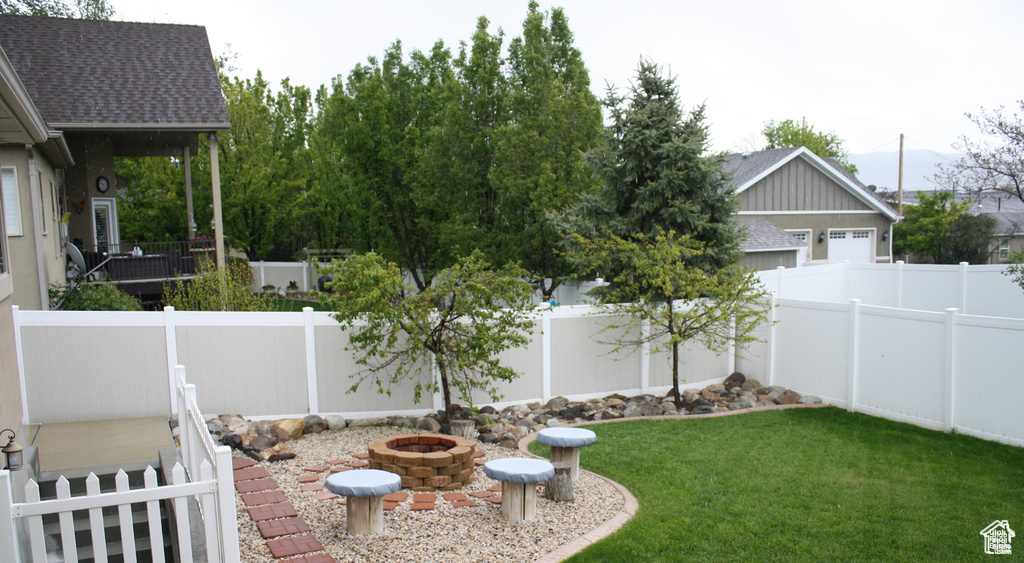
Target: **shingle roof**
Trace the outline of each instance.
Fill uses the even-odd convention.
[[[729,154],[725,156],[725,170],[731,174],[730,186],[736,190],[778,164],[789,159],[804,147],[788,147],[761,151]],[[856,186],[864,193],[876,201],[878,205],[895,213],[891,205],[874,192],[866,187],[863,183],[838,162],[830,157],[822,160],[851,183]]]
[[[1024,234],[1024,212],[993,212],[984,214],[995,219],[996,223],[993,233],[998,236],[1018,236]]]
[[[788,147],[784,148],[760,151],[729,154],[725,156],[725,170],[731,174],[731,186],[737,188],[743,185],[797,151],[800,147]]]
[[[741,244],[741,250],[747,252],[762,250],[775,249],[801,248],[807,246],[805,242],[788,233],[768,220],[763,218],[744,216],[735,216],[735,220],[742,230],[746,232],[746,237]]]
[[[200,26],[138,23],[21,16],[0,16],[0,44],[49,126],[65,130],[103,128],[118,129],[126,126],[153,125],[179,129],[220,130],[230,126],[205,28]]]

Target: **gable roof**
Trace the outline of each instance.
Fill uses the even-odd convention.
[[[230,125],[205,28],[199,26],[138,23],[24,16],[0,16],[0,46],[6,54],[42,116],[51,128],[66,130],[105,130],[146,129],[151,126],[167,129],[209,131],[230,129]]]
[[[802,158],[867,205],[885,215],[891,220],[896,220],[900,217],[887,203],[861,183],[857,178],[834,159],[822,159],[805,147],[789,147],[753,152],[726,154],[724,168],[731,176],[730,185],[738,195],[786,164],[797,158]]]
[[[744,252],[762,252],[778,250],[788,250],[801,249],[807,246],[806,242],[799,239],[764,218],[744,216],[735,216],[734,220],[745,233],[745,237],[739,248]]]

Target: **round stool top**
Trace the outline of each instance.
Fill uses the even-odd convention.
[[[484,464],[484,472],[489,478],[500,481],[515,483],[534,483],[546,481],[554,477],[554,466],[546,460],[527,458],[502,458],[489,461]]]
[[[578,447],[587,446],[595,443],[597,438],[595,433],[591,430],[579,428],[567,428],[555,427],[541,430],[538,434],[537,441],[546,445],[560,447]]]
[[[364,497],[383,496],[401,490],[401,479],[398,475],[386,471],[371,469],[360,469],[341,472],[332,474],[326,479],[325,486],[330,492],[347,497]]]

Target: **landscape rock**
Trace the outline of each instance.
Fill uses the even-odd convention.
[[[305,420],[302,418],[290,418],[286,419],[279,419],[274,422],[276,426],[285,432],[286,436],[282,441],[293,440],[301,436],[305,427]]]
[[[546,403],[545,407],[550,410],[558,411],[566,408],[568,404],[568,399],[562,396],[558,396],[551,399]]]
[[[806,395],[801,397],[798,401],[799,404],[817,404],[822,402],[821,398],[816,396]]]
[[[348,427],[356,428],[360,427],[381,426],[385,424],[385,419],[381,418],[361,418],[357,419],[353,419],[348,421]]]
[[[797,404],[800,399],[800,395],[792,390],[787,390],[783,393],[782,393],[778,400],[778,404]]]
[[[279,443],[276,439],[276,437],[270,437],[262,435],[258,435],[250,440],[248,445],[260,451],[270,449]]]
[[[321,433],[328,430],[330,426],[326,420],[318,415],[307,415],[304,419],[304,427],[301,434]]]
[[[518,440],[511,438],[506,438],[499,441],[499,446],[510,449],[518,449]]]
[[[725,380],[723,384],[726,389],[730,389],[736,386],[741,386],[746,382],[746,377],[741,373],[737,371],[729,375]]]
[[[416,428],[424,430],[430,432],[439,432],[441,429],[441,425],[438,421],[433,418],[427,417],[422,417],[416,420]]]
[[[328,415],[324,417],[328,424],[330,430],[339,430],[343,429],[347,427],[347,423],[345,418],[340,415]]]

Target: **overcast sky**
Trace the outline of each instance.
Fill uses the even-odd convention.
[[[605,83],[627,87],[642,56],[650,58],[677,76],[681,99],[687,108],[705,101],[715,150],[747,150],[764,145],[760,132],[766,119],[806,118],[817,129],[837,132],[852,153],[897,150],[899,133],[906,133],[908,147],[952,153],[951,144],[961,135],[976,136],[976,129],[963,115],[983,107],[1013,106],[1024,94],[1024,76],[1019,61],[1024,49],[1024,2],[976,0],[966,1],[747,1],[565,0],[555,3],[541,2],[541,9],[562,6],[588,68],[595,92],[603,97]],[[285,77],[314,89],[374,54],[378,56],[397,38],[407,50],[428,50],[438,38],[455,50],[460,40],[469,41],[479,15],[489,18],[492,31],[503,28],[507,40],[520,34],[528,0],[383,0],[354,2],[322,0],[113,0],[117,20],[205,25],[215,56],[233,50],[239,77],[253,77],[258,68],[273,84]]]

